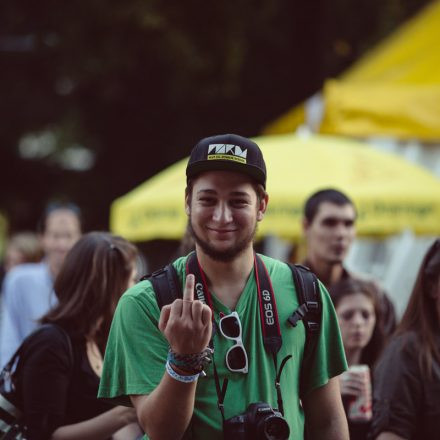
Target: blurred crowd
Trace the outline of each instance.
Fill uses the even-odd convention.
[[[72,204],[52,204],[47,207],[35,231],[20,232],[9,236],[5,249],[2,266],[0,337],[1,395],[24,413],[29,439],[137,439],[143,436],[133,408],[112,405],[96,397],[106,344],[114,311],[123,292],[143,275],[136,270],[139,253],[135,246],[124,239],[107,232],[90,232],[83,234],[80,209]],[[348,368],[339,378],[340,390],[349,425],[351,439],[433,439],[440,431],[438,406],[440,401],[440,241],[436,240],[429,248],[421,264],[406,310],[401,318],[397,319],[392,302],[378,281],[364,274],[352,273],[344,265],[344,260],[354,240],[356,231],[356,207],[346,195],[334,189],[326,189],[311,195],[304,206],[303,229],[307,247],[306,258],[301,263],[310,268],[329,291],[338,317]],[[186,254],[194,248],[189,231],[182,240],[179,252]]]

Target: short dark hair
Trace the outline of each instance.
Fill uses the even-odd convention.
[[[355,208],[354,204],[350,198],[346,195],[340,191],[330,188],[320,190],[312,194],[306,201],[304,207],[304,215],[307,221],[310,223],[313,221],[318,211],[320,205],[326,202],[341,206],[349,204]]]
[[[53,212],[61,210],[67,210],[71,212],[77,217],[79,224],[80,230],[82,230],[83,223],[81,211],[79,207],[75,204],[70,202],[49,202],[46,206],[37,224],[37,232],[42,235],[45,231],[47,226],[47,219]]]

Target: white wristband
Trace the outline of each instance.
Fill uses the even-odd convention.
[[[169,361],[167,361],[166,364],[166,370],[169,375],[174,379],[180,382],[186,383],[190,383],[195,382],[198,378],[200,374],[198,373],[194,375],[192,375],[186,376],[178,374],[171,366]]]

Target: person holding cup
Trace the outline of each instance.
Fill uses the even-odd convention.
[[[374,283],[357,279],[349,278],[341,281],[332,286],[329,291],[335,307],[338,318],[346,356],[349,369],[340,376],[340,388],[349,426],[351,440],[366,440],[371,423],[372,413],[371,371],[382,350],[385,340],[385,333],[383,327],[383,318],[380,311],[379,293]]]

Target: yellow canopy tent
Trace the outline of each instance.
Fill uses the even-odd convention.
[[[357,205],[359,215],[358,230],[360,235],[383,235],[397,233],[409,227],[418,234],[440,234],[440,180],[420,167],[410,163],[399,156],[379,151],[359,142],[336,137],[316,135],[304,138],[293,135],[262,136],[254,139],[262,149],[267,164],[269,204],[266,216],[259,226],[258,234],[262,236],[271,234],[288,239],[299,238],[303,203],[312,192],[325,187],[335,187],[349,194]],[[111,207],[110,223],[113,231],[133,241],[144,241],[154,239],[180,239],[184,232],[187,220],[184,210],[185,170],[187,158],[169,167],[127,194],[114,201]]]
[[[320,133],[325,133],[355,136],[388,135],[402,139],[415,138],[428,141],[440,140],[440,1],[434,1],[420,13],[360,60],[339,79],[326,81],[323,91],[324,116],[320,128]],[[303,103],[273,122],[263,131],[267,134],[291,131],[306,120]]]

